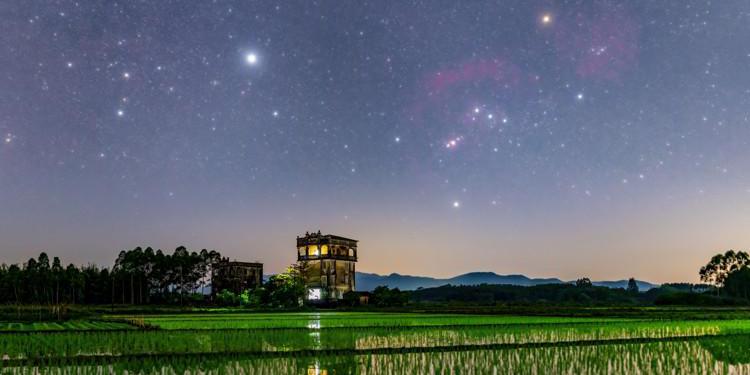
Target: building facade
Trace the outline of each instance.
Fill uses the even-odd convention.
[[[228,290],[236,294],[240,294],[244,291],[253,289],[262,286],[263,278],[263,263],[258,263],[231,261],[224,261],[217,264],[214,268],[212,276],[212,294],[215,295],[223,290]]]
[[[298,263],[303,270],[303,275],[307,289],[307,300],[313,302],[335,301],[341,299],[346,292],[354,291],[356,286],[355,273],[355,265],[357,261],[357,240],[329,234],[323,235],[319,231],[315,233],[307,233],[301,237],[297,236],[297,247]]]

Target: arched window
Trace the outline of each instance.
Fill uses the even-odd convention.
[[[308,248],[308,256],[318,256],[319,254],[319,250],[317,245],[310,245]]]

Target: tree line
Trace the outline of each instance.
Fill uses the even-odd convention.
[[[204,289],[210,285],[210,276],[215,265],[224,260],[219,252],[212,250],[190,251],[182,246],[177,248],[170,254],[148,247],[144,249],[137,247],[131,250],[121,251],[111,268],[101,268],[92,264],[79,267],[73,264],[63,265],[58,257],[51,258],[44,252],[22,264],[0,265],[0,302],[20,304],[157,304],[182,304],[204,299]]]
[[[746,300],[750,300],[750,255],[746,252],[740,251],[729,250],[722,254],[720,253],[712,257],[708,263],[700,269],[699,273],[701,280],[714,285],[716,294],[719,295],[723,292],[729,297],[740,298]]]

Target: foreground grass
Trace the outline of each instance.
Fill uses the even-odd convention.
[[[7,374],[151,374],[155,373],[178,374],[375,374],[393,373],[414,374],[488,374],[497,373],[532,374],[750,374],[750,359],[747,354],[748,338],[734,337],[729,338],[712,338],[684,341],[617,344],[444,351],[423,351],[400,353],[366,353],[346,355],[313,355],[269,357],[234,355],[211,355],[101,358],[52,364],[47,362],[29,366],[21,364],[4,368]]]
[[[333,329],[287,328],[280,329],[162,330],[84,331],[35,332],[3,334],[0,343],[0,355],[10,359],[79,358],[106,356],[237,354],[262,355],[269,353],[286,353],[296,355],[313,352],[342,354],[375,351],[431,348],[435,350],[525,347],[529,346],[599,344],[610,342],[664,340],[679,338],[711,337],[750,334],[750,320],[721,320],[717,321],[602,321],[493,325],[475,325],[389,327],[341,327]]]
[[[744,310],[705,309],[705,314],[696,309],[642,309],[644,313],[607,316],[560,316],[480,315],[437,313],[332,312],[262,313],[204,311],[199,313],[141,314],[114,314],[101,317],[109,321],[79,320],[56,323],[0,323],[0,373],[24,374],[53,373],[101,374],[106,373],[214,373],[307,373],[327,369],[329,373],[510,373],[667,373],[677,369],[685,373],[750,373],[750,322]],[[124,321],[137,321],[152,329],[140,329]]]

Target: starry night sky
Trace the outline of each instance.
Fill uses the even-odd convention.
[[[295,261],[294,237],[310,229],[361,239],[359,271],[447,276],[478,270],[565,278],[619,279],[632,276],[657,282],[697,279],[698,268],[716,252],[750,246],[750,1],[701,1],[300,1],[296,2],[202,1],[6,1],[0,6],[0,261],[20,262],[44,249],[68,262],[110,264],[119,250],[136,247],[215,249],[232,258],[263,261],[271,273]]]

